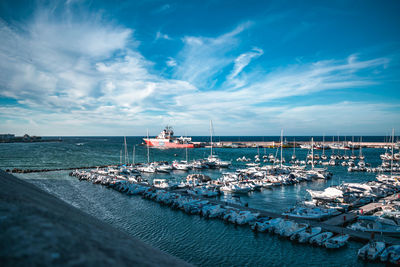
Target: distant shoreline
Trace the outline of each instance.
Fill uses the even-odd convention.
[[[47,139],[31,140],[0,140],[0,143],[34,143],[51,142],[62,142],[64,141],[60,138],[61,139]]]

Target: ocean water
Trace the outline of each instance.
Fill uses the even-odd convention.
[[[68,176],[68,170],[42,173],[18,174],[18,176],[53,194],[76,207],[138,238],[151,245],[196,265],[203,266],[285,266],[293,265],[304,266],[363,266],[365,262],[357,259],[357,250],[364,244],[351,241],[346,248],[335,251],[294,243],[274,235],[255,233],[248,228],[227,224],[220,220],[210,220],[197,216],[191,216],[137,196],[128,196],[102,186],[97,185]],[[63,142],[35,143],[22,143],[0,144],[0,168],[27,168],[32,169],[78,167],[120,163],[120,152],[123,147],[123,137],[67,137]],[[344,182],[358,182],[374,180],[375,173],[348,173],[344,166],[328,167],[334,175],[332,180],[310,182],[264,190],[240,197],[242,201],[248,202],[250,207],[280,212],[286,210],[307,197],[306,189],[322,190],[326,187]],[[223,172],[232,171],[245,165],[234,160],[242,156],[253,158],[258,152],[256,148],[241,149],[214,149],[223,160],[232,160],[233,166],[228,170],[205,170],[201,172],[217,179]],[[172,149],[168,150],[150,149],[150,160],[176,160],[185,159],[186,149]],[[366,157],[366,162],[376,167],[380,162],[379,155],[385,151],[382,149],[363,149],[363,153]],[[144,175],[150,180],[156,177],[171,179],[183,179],[188,173],[176,171],[170,174],[154,174]],[[206,157],[209,153],[209,149],[208,148],[188,149],[188,160]],[[147,162],[146,147],[135,145],[135,162]],[[141,137],[128,137],[129,162],[131,162],[133,145],[141,143]],[[260,155],[272,153],[276,154],[276,149],[259,149]],[[307,150],[296,149],[297,158],[305,158]],[[284,149],[284,156],[288,161],[294,149]],[[197,140],[207,140],[207,137],[196,137]],[[374,137],[377,142],[385,137]],[[262,140],[262,137],[252,137],[256,140]],[[379,265],[379,263],[368,263],[368,265]],[[242,137],[241,141],[250,139]],[[272,140],[266,136],[264,140]],[[226,137],[220,140],[230,140]],[[298,136],[295,140],[302,140]],[[309,140],[308,136],[303,139]]]

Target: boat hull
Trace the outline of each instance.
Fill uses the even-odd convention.
[[[184,144],[179,143],[175,143],[170,141],[171,140],[166,140],[148,139],[142,139],[145,141],[146,145],[150,147],[163,148],[193,148],[196,146],[192,143],[182,143]]]

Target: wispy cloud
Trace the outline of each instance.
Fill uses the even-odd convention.
[[[230,32],[224,34],[214,38],[206,37],[199,37],[187,36],[183,38],[184,48],[179,53],[177,57],[178,65],[176,69],[175,77],[179,79],[185,80],[203,89],[208,89],[215,84],[216,77],[222,70],[233,62],[235,56],[228,54],[238,46],[240,42],[237,36],[251,25],[251,23],[245,23],[240,25]]]
[[[157,40],[162,39],[168,40],[172,40],[172,39],[169,35],[162,33],[159,31],[157,31],[155,39]]]

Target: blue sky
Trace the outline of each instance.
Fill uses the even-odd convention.
[[[167,124],[173,125],[178,134],[208,135],[209,119],[213,120],[215,134],[220,135],[279,135],[281,127],[289,135],[320,135],[324,134],[363,135],[385,135],[393,128],[400,132],[400,1],[86,1],[70,0],[66,1],[0,1],[0,132],[23,133],[42,135],[145,135],[147,127],[154,136]]]

